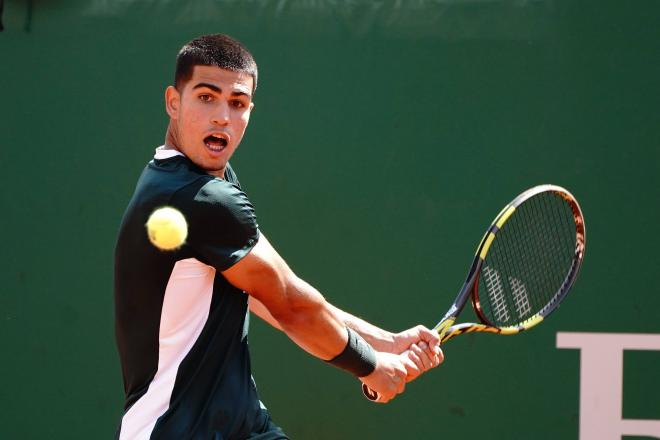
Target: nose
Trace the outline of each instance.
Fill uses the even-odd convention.
[[[221,102],[216,108],[212,115],[212,123],[217,125],[224,126],[228,125],[230,112],[229,105],[225,102]]]

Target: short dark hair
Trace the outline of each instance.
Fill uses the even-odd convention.
[[[191,41],[182,47],[177,56],[174,83],[175,87],[179,90],[191,79],[195,65],[214,66],[224,69],[250,74],[253,78],[253,93],[256,89],[258,73],[257,65],[251,53],[238,41],[224,34],[212,34],[199,37]]]

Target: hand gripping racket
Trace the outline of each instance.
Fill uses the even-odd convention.
[[[474,332],[484,332],[508,335],[520,333],[538,324],[558,307],[571,288],[577,276],[584,257],[586,235],[584,219],[577,201],[565,188],[552,185],[541,185],[530,189],[519,195],[500,212],[487,230],[479,245],[465,282],[453,303],[442,319],[433,329],[439,333],[441,344],[458,335]],[[466,304],[469,298],[480,323],[454,323]],[[363,391],[368,400],[377,400],[378,394],[362,384]]]

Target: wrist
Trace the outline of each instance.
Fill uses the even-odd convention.
[[[343,351],[338,355],[332,359],[328,360],[327,362],[337,367],[349,372],[357,377],[364,377],[369,375],[375,370],[377,362],[374,348],[368,343],[356,332],[348,327],[346,327],[348,335],[348,341]]]

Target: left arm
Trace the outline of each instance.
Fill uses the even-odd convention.
[[[439,338],[437,333],[421,325],[416,326],[398,333],[393,333],[380,328],[334,306],[330,305],[336,315],[349,327],[361,335],[376,350],[396,354],[404,354],[408,359],[413,362],[416,368],[412,368],[408,362],[408,381],[414,380],[422,373],[440,364],[443,360],[443,354],[439,347]],[[282,330],[281,326],[264,305],[254,297],[249,296],[249,310],[277,329]]]
[[[380,328],[370,323],[338,308],[334,305],[330,305],[334,312],[343,320],[346,325],[361,335],[375,350],[382,351],[394,354],[400,354],[409,349],[412,344],[424,342],[431,346],[435,346],[439,345],[438,334],[421,325],[412,328],[398,333],[393,333]],[[282,330],[281,326],[264,305],[254,297],[249,297],[249,303],[250,311],[277,329]]]

